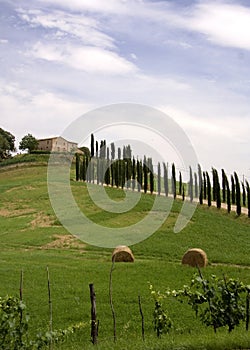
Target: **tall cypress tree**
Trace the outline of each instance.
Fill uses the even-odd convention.
[[[131,187],[130,186],[133,169],[132,168],[132,163],[131,158],[126,158],[126,161],[124,160],[126,167],[126,174],[127,188]]]
[[[162,194],[161,193],[161,166],[159,161],[158,164],[158,174],[157,178],[158,182],[158,195]]]
[[[115,158],[115,145],[113,141],[111,144],[111,159],[114,160]]]
[[[98,184],[100,183],[101,173],[100,169],[101,165],[101,159],[99,158],[98,157],[96,161],[97,173],[97,184]]]
[[[167,167],[164,161],[163,165],[164,171],[164,187],[165,195],[168,196],[169,191],[168,176],[168,164]]]
[[[183,183],[182,190],[182,199],[184,202],[185,198],[185,186]]]
[[[195,197],[196,198],[198,198],[198,184],[197,175],[195,171],[194,173],[194,181],[195,187],[194,185],[195,191],[194,189]]]
[[[142,187],[142,168],[141,163],[137,158],[137,188],[138,192],[140,192]]]
[[[242,184],[242,203],[245,208],[246,205],[246,192],[244,182],[240,183]]]
[[[212,168],[212,172],[213,186],[213,201],[216,201],[217,199],[217,182],[216,173],[214,168]]]
[[[231,210],[231,198],[230,189],[229,182],[226,176],[225,177],[225,182],[226,192],[227,206],[227,210],[229,214]]]
[[[189,187],[188,191],[190,200],[192,203],[193,199],[193,178],[192,169],[190,165],[189,168]]]
[[[120,162],[120,185],[122,188],[123,190],[125,183],[125,175],[126,177],[125,170],[125,160],[121,159],[123,160],[118,161]]]
[[[204,170],[203,172],[203,177],[204,191],[203,189],[204,196],[205,201],[207,198],[207,187],[206,178],[206,174]]]
[[[231,175],[231,190],[232,204],[236,204],[236,200],[235,185],[235,181],[233,175]]]
[[[86,168],[86,181],[89,182],[89,158],[87,155],[85,160]]]
[[[98,156],[98,150],[99,152],[98,145],[98,141],[96,141],[96,159]]]
[[[172,193],[175,200],[176,197],[176,176],[175,165],[176,164],[172,163],[172,177],[171,181],[172,185]]]
[[[76,181],[79,181],[79,176],[80,178],[79,173],[79,156],[80,155],[76,154],[76,160],[75,164],[76,168]]]
[[[147,193],[148,185],[148,169],[146,159],[146,158],[144,155],[143,170],[144,186],[144,193]]]
[[[214,168],[212,169],[213,173],[213,184],[214,196],[216,200],[216,204],[218,209],[221,208],[221,199],[220,186],[218,174],[217,170]]]
[[[135,159],[133,156],[132,167],[132,189],[134,192],[135,187],[136,171],[136,164]]]
[[[237,173],[235,171],[234,173],[235,182],[236,196],[236,209],[237,215],[241,215],[241,196],[240,185]]]
[[[202,173],[200,164],[198,164],[198,171],[199,187],[199,201],[202,206],[203,203],[203,184]]]
[[[179,173],[179,194],[181,197],[182,193],[182,185],[183,187],[182,180],[182,175],[180,170]]]
[[[226,175],[224,169],[222,169],[222,200],[224,204],[226,200]]]
[[[94,157],[95,150],[94,149],[94,136],[95,135],[91,134],[91,157]]]
[[[246,179],[246,185],[247,199],[248,214],[248,216],[250,219],[250,187],[248,182]]]
[[[208,205],[210,208],[211,204],[211,185],[210,178],[208,172],[206,172],[207,188],[207,197]]]
[[[110,162],[109,158],[107,158],[106,163],[105,179],[105,183],[107,186],[110,185]]]
[[[154,175],[153,170],[150,170],[150,193],[153,194],[154,190]]]

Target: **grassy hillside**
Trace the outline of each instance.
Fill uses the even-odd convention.
[[[29,311],[31,329],[34,334],[39,330],[48,329],[49,319],[46,267],[50,268],[52,303],[53,301],[53,325],[55,329],[62,328],[85,321],[85,328],[69,338],[66,343],[53,347],[60,349],[91,349],[89,324],[90,310],[88,283],[93,282],[96,290],[98,319],[100,320],[99,331],[99,349],[223,349],[250,348],[249,332],[245,332],[242,326],[228,336],[227,330],[220,330],[216,336],[195,318],[189,306],[175,302],[167,303],[166,307],[175,323],[175,331],[159,340],[155,336],[152,323],[153,301],[150,297],[148,282],[152,283],[156,289],[177,288],[189,282],[195,270],[179,264],[182,256],[189,247],[198,247],[204,249],[208,255],[209,265],[204,271],[205,276],[213,273],[221,276],[224,273],[231,277],[239,278],[244,282],[250,284],[250,221],[246,216],[236,217],[234,213],[228,214],[223,210],[198,206],[191,221],[183,231],[177,234],[172,231],[182,203],[176,200],[168,218],[159,230],[146,240],[131,247],[136,259],[134,264],[117,263],[113,275],[113,296],[117,319],[117,344],[113,346],[112,333],[112,317],[109,302],[109,293],[108,289],[112,250],[90,246],[72,237],[61,225],[51,207],[47,190],[47,166],[27,167],[0,170],[0,277],[1,282],[0,295],[19,295],[20,270],[24,270],[24,284],[23,297]],[[85,184],[71,181],[72,192],[80,208],[94,221],[102,225],[113,227],[120,227],[135,222],[149,211],[153,202],[153,195],[143,195],[137,206],[128,213],[112,214],[103,211],[90,200]],[[145,321],[145,343],[142,342],[140,334],[141,321],[137,303],[138,294],[141,295]],[[108,195],[117,201],[125,195],[122,190],[107,188]]]

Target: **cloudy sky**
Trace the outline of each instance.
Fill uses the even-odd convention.
[[[250,180],[250,6],[249,0],[207,1],[177,0],[40,0],[0,0],[0,61],[1,65],[0,86],[0,126],[14,134],[18,142],[28,132],[39,138],[60,135],[69,124],[84,113],[109,104],[129,102],[148,105],[166,113],[175,120],[190,138],[203,169],[208,170],[213,166],[219,169],[224,168],[228,174],[235,170]]]

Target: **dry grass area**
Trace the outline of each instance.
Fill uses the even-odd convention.
[[[14,217],[23,216],[34,213],[35,209],[30,208],[28,207],[20,208],[16,208],[14,204],[12,207],[12,209],[10,206],[3,208],[0,209],[0,216],[8,218]]]
[[[14,191],[20,190],[24,190],[28,191],[33,190],[36,188],[30,185],[26,185],[28,186],[19,186],[13,187],[5,191],[7,192],[4,193],[10,193]]]
[[[56,225],[54,225],[55,219],[55,217],[53,216],[49,216],[45,214],[45,213],[41,211],[36,214],[35,213],[35,218],[32,220],[30,224],[32,228],[41,227],[52,227]]]
[[[54,235],[53,238],[54,239],[52,242],[48,243],[47,244],[40,247],[42,249],[77,249],[83,252],[86,245],[82,242],[72,235]]]

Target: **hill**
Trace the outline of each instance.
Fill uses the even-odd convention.
[[[84,329],[71,336],[65,344],[57,345],[62,349],[80,349],[89,347],[90,331],[89,326],[90,312],[88,284],[94,281],[97,297],[97,311],[100,322],[99,331],[99,340],[101,348],[134,349],[176,349],[181,347],[186,349],[197,348],[203,343],[203,349],[228,349],[250,347],[249,334],[241,327],[230,336],[223,330],[215,336],[195,319],[188,305],[173,303],[165,305],[176,324],[176,331],[157,340],[154,334],[152,319],[154,303],[150,298],[148,284],[149,280],[156,289],[179,288],[190,281],[195,270],[181,265],[181,257],[189,247],[198,247],[204,249],[208,255],[209,265],[204,271],[204,275],[215,274],[219,275],[226,274],[249,284],[250,266],[250,222],[246,216],[237,217],[234,213],[228,214],[225,210],[198,206],[190,222],[184,230],[177,234],[172,231],[182,204],[179,200],[175,201],[169,216],[160,229],[147,239],[131,247],[136,259],[134,264],[117,264],[113,273],[113,296],[117,319],[117,346],[112,344],[112,317],[110,309],[108,288],[112,249],[106,249],[88,245],[71,236],[60,223],[56,217],[51,206],[47,189],[47,166],[30,167],[26,166],[18,168],[0,169],[0,245],[1,253],[0,260],[1,296],[8,294],[18,295],[21,268],[24,273],[24,282],[23,297],[27,305],[31,318],[30,325],[33,333],[48,328],[49,318],[47,291],[46,266],[50,268],[51,289],[53,304],[53,327],[57,329],[84,322]],[[112,227],[121,227],[132,223],[147,214],[152,205],[155,196],[143,194],[139,203],[128,213],[117,214],[105,212],[90,200],[85,183],[71,181],[71,190],[79,206],[89,218],[100,225]],[[145,344],[140,340],[141,323],[137,300],[140,293],[145,320]],[[106,188],[108,195],[115,200],[120,200],[125,196],[122,190]]]

